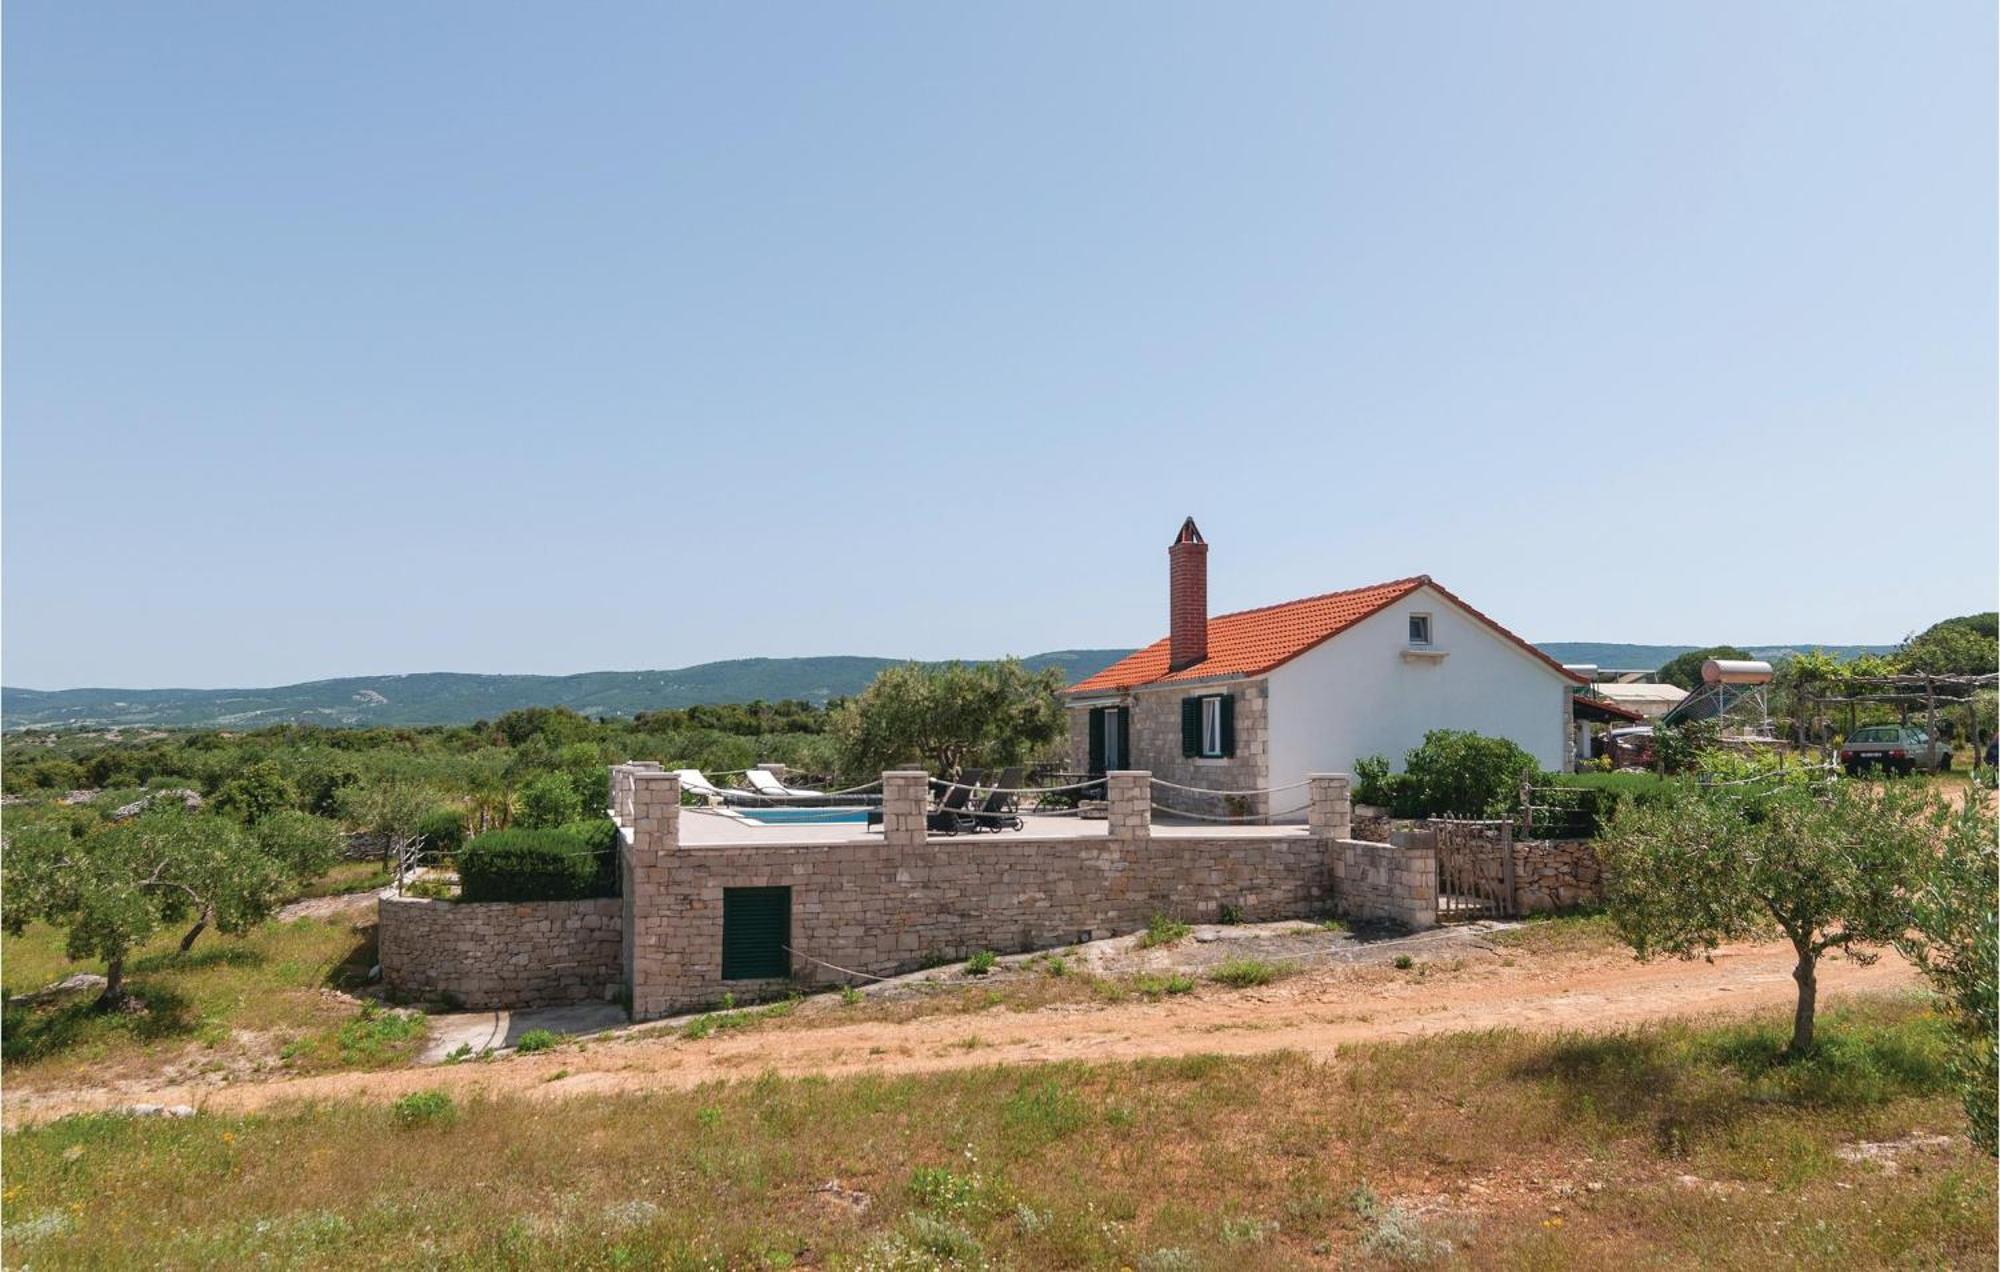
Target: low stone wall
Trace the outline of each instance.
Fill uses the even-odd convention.
[[[1514,909],[1521,914],[1544,913],[1602,901],[1603,895],[1603,869],[1594,839],[1527,839],[1511,841],[1515,862]],[[1496,827],[1459,827],[1453,832],[1470,841],[1475,848],[1470,860],[1474,877],[1490,894],[1498,895],[1504,885],[1504,847],[1508,841]]]
[[[1341,915],[1351,918],[1393,922],[1414,930],[1434,926],[1437,920],[1436,858],[1433,841],[1427,832],[1398,832],[1396,844],[1353,839],[1334,840],[1333,883]]]
[[[1302,832],[1277,831],[1268,837],[1041,838],[968,836],[910,846],[882,844],[684,846],[662,856],[650,895],[657,912],[658,974],[648,988],[646,1015],[698,1007],[730,991],[740,997],[773,988],[775,983],[721,980],[723,888],[786,885],[792,888],[792,939],[794,980],[848,984],[853,979],[822,964],[880,976],[912,971],[937,958],[961,958],[982,948],[1014,953],[1138,931],[1156,912],[1190,921],[1215,920],[1226,903],[1248,921],[1315,916],[1331,908],[1333,887],[1325,843]]]
[[[410,998],[438,997],[471,1009],[524,1008],[615,998],[623,982],[621,899],[615,898],[568,901],[471,903],[403,897],[379,899],[378,951],[386,988]]]

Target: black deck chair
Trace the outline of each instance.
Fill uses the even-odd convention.
[[[1018,766],[1004,769],[994,786],[987,794],[981,805],[972,815],[973,829],[999,831],[1005,829],[1022,830],[1025,822],[1013,811],[1012,804],[1014,797],[1011,792],[1019,786],[1024,770]]]
[[[970,781],[951,785],[943,797],[934,808],[927,811],[927,830],[953,835],[968,826],[964,811],[973,788]],[[868,811],[865,827],[872,828],[884,824],[884,811],[879,803]]]
[[[927,813],[927,830],[948,834],[954,834],[971,826],[965,813],[973,788],[972,781],[962,781],[950,786],[936,808]]]

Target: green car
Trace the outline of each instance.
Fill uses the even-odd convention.
[[[1868,768],[1881,768],[1888,771],[1907,774],[1919,768],[1949,770],[1952,752],[1944,741],[1932,739],[1925,730],[1911,726],[1885,726],[1859,728],[1843,742],[1839,760],[1850,775]]]

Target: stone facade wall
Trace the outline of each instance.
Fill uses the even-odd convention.
[[[1427,832],[1398,833],[1396,843],[1386,844],[1351,839],[1335,840],[1332,866],[1333,882],[1340,913],[1351,918],[1393,922],[1413,930],[1435,926],[1437,919],[1437,882],[1434,844]]]
[[[1123,705],[1131,710],[1130,736],[1132,755],[1125,757],[1124,767],[1143,770],[1178,785],[1225,791],[1255,791],[1268,785],[1268,681],[1258,679],[1205,685],[1181,685],[1141,688],[1122,694],[1115,703],[1101,699],[1097,705]],[[1182,755],[1181,701],[1213,692],[1234,695],[1235,756],[1222,759],[1204,759]],[[1268,795],[1242,795],[1234,804],[1225,796],[1202,796],[1155,787],[1153,798],[1166,807],[1211,815],[1234,814],[1265,814],[1271,811]],[[1069,708],[1073,767],[1080,772],[1087,771],[1089,762],[1088,705]],[[1299,791],[1285,792],[1286,809],[1303,802]]]
[[[849,983],[851,978],[798,955],[877,976],[916,970],[932,957],[960,958],[982,948],[1015,953],[1142,929],[1154,913],[1212,922],[1225,902],[1253,921],[1326,913],[1333,899],[1325,844],[1296,829],[1266,837],[1030,838],[1020,836],[962,837],[909,847],[886,844],[684,846],[671,855],[654,897],[667,938],[659,993],[646,995],[656,1014],[712,1003],[726,991],[745,998],[783,983],[721,980],[722,908],[725,887],[791,886],[794,978],[805,983]]]
[[[379,956],[385,985],[394,993],[413,998],[441,997],[464,1008],[481,1009],[538,1007],[616,997],[623,982],[621,900],[616,898],[518,903],[467,903],[406,897],[382,897],[378,903]]]

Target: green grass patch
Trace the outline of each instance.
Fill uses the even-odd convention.
[[[1149,948],[1171,946],[1191,935],[1193,928],[1189,924],[1162,914],[1155,913],[1150,919],[1138,942],[1139,948]]]
[[[71,996],[37,1006],[8,1007],[0,1037],[0,1058],[11,1081],[60,1081],[84,1070],[161,1058],[191,1045],[222,1047],[238,1029],[295,1040],[336,1025],[353,1011],[321,990],[359,985],[376,959],[373,925],[357,928],[351,918],[306,918],[264,924],[240,938],[205,932],[187,955],[177,952],[181,931],[164,932],[128,960],[127,987],[147,1005],[142,1013],[105,1013],[92,1010],[89,995]],[[60,931],[35,923],[20,934],[0,936],[0,963],[10,999],[81,971],[102,973],[102,964],[69,962]]]
[[[1294,969],[1288,965],[1252,958],[1234,958],[1218,964],[1208,971],[1209,980],[1235,988],[1244,988],[1265,985],[1290,974]]]

